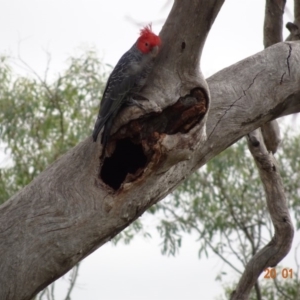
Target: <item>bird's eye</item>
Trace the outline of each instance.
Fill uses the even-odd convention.
[[[147,47],[150,45],[146,42],[145,45]]]

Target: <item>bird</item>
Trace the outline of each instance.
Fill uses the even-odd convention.
[[[102,153],[105,153],[105,149],[108,143],[113,122],[121,108],[127,106],[135,105],[143,109],[143,105],[134,98],[142,99],[146,99],[138,95],[139,92],[145,84],[148,76],[152,69],[161,45],[161,40],[159,36],[153,33],[151,25],[141,28],[139,37],[130,49],[122,55],[109,77],[105,87],[100,106],[99,112],[97,117],[92,135],[93,142],[96,142],[101,129],[104,127],[101,139],[101,143],[103,147]]]

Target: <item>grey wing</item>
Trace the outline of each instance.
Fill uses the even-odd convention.
[[[98,116],[95,125],[93,133],[93,140],[96,141],[97,137],[103,126],[107,123],[109,119],[114,117],[117,113],[125,101],[126,97],[130,92],[134,86],[137,78],[138,69],[134,70],[131,66],[135,64],[130,64],[130,59],[133,59],[129,54],[125,54],[120,60],[114,69],[109,78],[104,92],[102,100],[100,104],[100,108]],[[109,130],[105,131],[109,134]],[[111,124],[113,122],[108,122]]]

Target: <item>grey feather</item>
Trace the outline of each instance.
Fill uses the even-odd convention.
[[[119,61],[109,77],[103,95],[100,105],[100,108],[98,116],[96,120],[94,130],[92,136],[95,143],[99,134],[104,126],[104,129],[101,141],[104,150],[109,140],[110,132],[114,119],[122,107],[130,97],[130,95],[139,92],[145,83],[153,65],[154,57],[150,51],[149,54],[142,54],[137,48],[135,43],[131,49],[124,54]]]

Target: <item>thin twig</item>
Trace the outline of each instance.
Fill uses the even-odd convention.
[[[65,300],[71,300],[70,296],[75,286],[76,281],[78,276],[79,267],[80,263],[76,264],[72,271],[72,273],[70,277],[70,284],[67,294],[65,298]]]
[[[224,262],[237,272],[237,273],[242,274],[242,272],[238,269],[228,260],[215,248],[205,236],[205,231],[201,231],[197,225],[195,224],[189,223],[189,226],[195,230],[199,233],[201,239],[203,238],[213,252],[219,256]],[[177,221],[181,219],[175,212],[168,207],[164,206],[164,209],[168,211],[173,215],[176,220]]]

